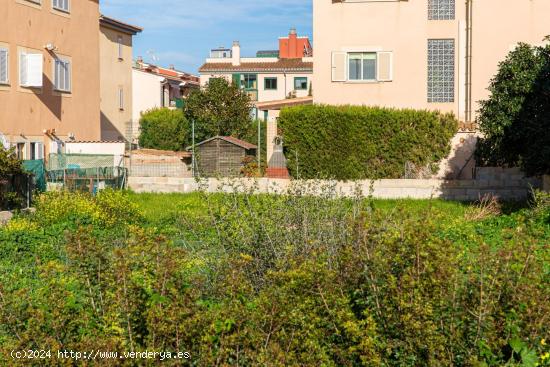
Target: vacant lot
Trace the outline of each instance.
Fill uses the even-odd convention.
[[[10,351],[23,349],[190,352],[191,359],[163,361],[165,365],[232,366],[458,366],[547,365],[550,304],[549,280],[550,200],[540,194],[531,205],[499,204],[490,200],[473,205],[436,201],[373,201],[363,198],[344,200],[291,196],[207,195],[155,195],[105,191],[93,198],[82,194],[52,193],[40,197],[35,215],[18,217],[0,230],[0,365],[28,365],[27,361],[10,360]],[[103,360],[93,365],[157,365],[158,361]],[[41,360],[36,366],[72,365],[70,361]]]

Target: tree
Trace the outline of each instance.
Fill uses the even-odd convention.
[[[0,145],[0,178],[4,178],[8,176],[8,175],[19,174],[23,173],[22,161],[15,156],[13,149],[6,150]]]
[[[491,94],[489,99],[481,102],[480,115],[479,119],[480,129],[485,137],[478,142],[477,157],[481,165],[518,166],[522,168],[527,175],[550,174],[550,46],[542,47],[535,47],[525,44],[520,44],[499,66],[499,71],[490,83],[489,90]]]
[[[171,110],[167,108],[156,108],[147,111],[142,114],[140,121],[140,135],[139,142],[141,147],[154,149],[179,151],[184,150],[186,146],[190,144],[191,137],[190,132],[190,125],[181,110]]]
[[[192,92],[186,102],[184,110],[185,115],[189,121],[193,120],[195,123],[195,134],[197,142],[204,140],[217,135],[224,136],[232,136],[240,138],[245,138],[248,133],[252,123],[251,112],[252,104],[249,96],[242,90],[235,85],[230,83],[224,78],[214,78],[209,81],[205,88],[198,90]]]

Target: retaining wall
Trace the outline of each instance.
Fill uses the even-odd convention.
[[[520,178],[510,180],[505,174],[500,179],[492,178],[469,180],[445,180],[437,179],[415,180],[379,180],[372,182],[367,180],[351,182],[342,182],[327,180],[292,180],[263,178],[257,179],[207,179],[199,181],[187,178],[151,177],[129,177],[129,188],[137,192],[170,193],[188,193],[200,190],[208,192],[245,192],[282,194],[292,192],[298,192],[310,195],[326,195],[347,197],[359,194],[366,196],[372,193],[375,198],[392,199],[412,198],[421,199],[438,198],[461,201],[474,201],[485,195],[490,194],[505,200],[521,200],[527,198],[533,188],[541,188],[541,180]]]

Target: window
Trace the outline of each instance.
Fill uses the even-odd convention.
[[[377,57],[377,53],[350,53],[348,57],[349,67],[348,66],[349,76],[349,80],[354,81],[354,80],[363,81],[376,81]]]
[[[123,37],[119,35],[117,40],[118,48],[118,56],[119,60],[123,60]]]
[[[121,111],[124,110],[124,91],[122,87],[119,87],[118,92],[118,96],[119,108]]]
[[[71,0],[52,0],[52,5],[54,9],[69,13],[70,8],[69,10],[69,1]]]
[[[257,88],[257,75],[255,74],[244,74],[243,77],[244,85],[245,90],[256,90]]]
[[[9,82],[9,52],[7,48],[0,48],[0,84],[8,84]]]
[[[16,154],[18,159],[20,160],[24,160],[26,157],[25,151],[26,149],[26,144],[24,143],[17,143],[16,146]]]
[[[277,78],[265,78],[264,83],[265,83],[264,88],[265,86],[265,90],[277,90]]]
[[[294,89],[297,90],[307,90],[308,86],[308,84],[307,77],[296,77],[294,80]]]
[[[39,142],[31,142],[30,145],[30,160],[36,160],[43,159],[44,157],[44,148],[43,143]]]
[[[428,42],[428,102],[454,102],[455,76],[455,41],[452,39],[430,39]]]
[[[43,58],[42,54],[34,53],[29,53],[21,52],[19,56],[19,64],[20,68],[19,72],[20,86],[24,87],[37,88],[41,88],[43,81]]]
[[[428,20],[455,20],[455,0],[428,0]]]
[[[55,60],[54,71],[54,84],[55,90],[63,92],[71,92],[71,65],[70,61],[58,58]]]

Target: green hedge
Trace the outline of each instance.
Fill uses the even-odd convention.
[[[312,105],[283,109],[278,122],[284,137],[285,152],[291,176],[307,179],[316,178],[332,178],[341,180],[391,178],[403,178],[405,162],[411,162],[419,166],[425,166],[436,163],[448,155],[451,147],[450,141],[457,130],[457,121],[453,114],[446,114],[421,110],[380,108],[376,107]]]

